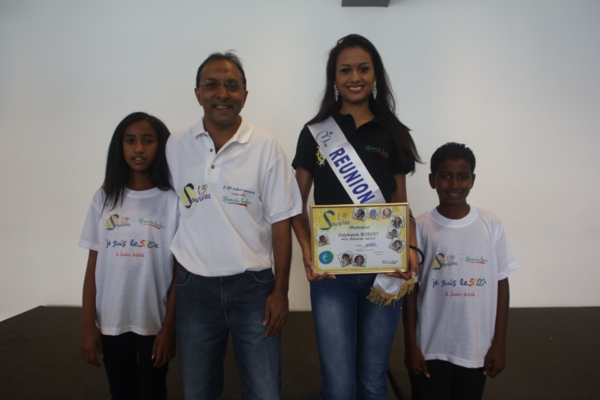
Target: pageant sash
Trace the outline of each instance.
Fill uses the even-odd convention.
[[[354,204],[375,203],[386,203],[380,189],[370,174],[354,148],[348,141],[341,129],[331,116],[324,121],[307,126],[319,146],[320,153],[327,161]],[[381,306],[390,304],[394,301],[400,299],[413,285],[403,285],[403,279],[388,276],[384,274],[377,274],[371,293],[367,298],[374,303]]]
[[[308,127],[319,146],[321,154],[326,158],[330,166],[346,191],[352,200],[354,204],[375,203],[384,203],[386,202],[381,191],[375,181],[370,174],[354,148],[347,140],[341,129],[332,117],[330,117],[324,121],[313,125],[309,125]]]

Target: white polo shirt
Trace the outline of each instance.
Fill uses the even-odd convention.
[[[280,146],[271,135],[253,126],[243,116],[241,125],[232,138],[216,153],[212,137],[204,130],[203,119],[182,134],[171,135],[167,143],[166,152],[174,187],[179,197],[180,221],[171,249],[177,259],[186,269],[195,274],[205,276],[228,276],[249,271],[258,271],[272,267],[272,224],[301,213],[302,202],[299,190],[290,164]]]

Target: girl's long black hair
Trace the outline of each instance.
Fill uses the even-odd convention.
[[[415,165],[421,161],[414,142],[407,127],[400,122],[395,112],[396,105],[387,74],[384,67],[382,59],[375,47],[368,39],[356,34],[352,34],[340,39],[330,52],[326,67],[326,84],[320,108],[316,116],[307,123],[309,125],[323,121],[341,109],[342,101],[335,101],[334,89],[337,59],[342,51],[349,48],[360,47],[369,53],[372,58],[377,86],[377,98],[369,97],[369,106],[372,113],[381,119],[384,127],[390,132],[398,150],[400,156],[410,172],[414,172]]]
[[[166,143],[170,133],[165,124],[157,118],[144,112],[135,112],[125,117],[118,125],[115,130],[110,143],[108,152],[105,178],[102,187],[105,193],[104,208],[111,210],[117,206],[122,204],[125,189],[129,175],[129,167],[124,158],[123,149],[123,135],[128,126],[135,122],[142,121],[148,122],[154,129],[158,137],[158,147],[155,160],[151,167],[151,174],[150,178],[152,183],[161,190],[168,190],[172,189],[165,152]]]

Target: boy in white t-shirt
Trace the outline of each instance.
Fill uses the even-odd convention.
[[[486,376],[494,377],[504,369],[509,301],[508,274],[518,267],[504,234],[501,221],[493,213],[470,206],[467,202],[467,197],[474,184],[475,155],[465,144],[447,143],[436,150],[431,159],[430,185],[438,193],[439,205],[434,209],[417,217],[417,235],[419,246],[424,251],[424,264],[417,279],[416,290],[405,297],[403,311],[405,338],[405,364],[409,371],[413,400],[430,399],[482,399]]]

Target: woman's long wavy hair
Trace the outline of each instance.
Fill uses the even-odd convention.
[[[326,84],[321,104],[317,115],[307,123],[308,125],[323,121],[333,114],[339,111],[342,105],[342,101],[336,101],[334,93],[337,60],[342,51],[349,48],[360,47],[369,53],[372,59],[377,86],[377,98],[369,97],[369,106],[372,113],[381,119],[383,125],[391,134],[400,156],[410,172],[414,172],[415,165],[421,161],[414,142],[407,127],[400,122],[395,112],[396,104],[389,80],[380,55],[372,43],[361,35],[352,34],[340,39],[330,52],[326,67]]]
[[[126,129],[133,123],[141,121],[146,121],[152,126],[158,137],[158,147],[155,160],[151,167],[150,174],[151,182],[157,187],[162,190],[168,190],[172,189],[170,181],[169,171],[165,153],[165,146],[170,133],[165,124],[157,118],[144,112],[135,112],[125,117],[118,125],[115,130],[110,143],[108,152],[105,178],[102,187],[105,193],[104,208],[111,210],[122,204],[125,190],[129,175],[130,169],[124,158],[123,147],[123,135]]]

